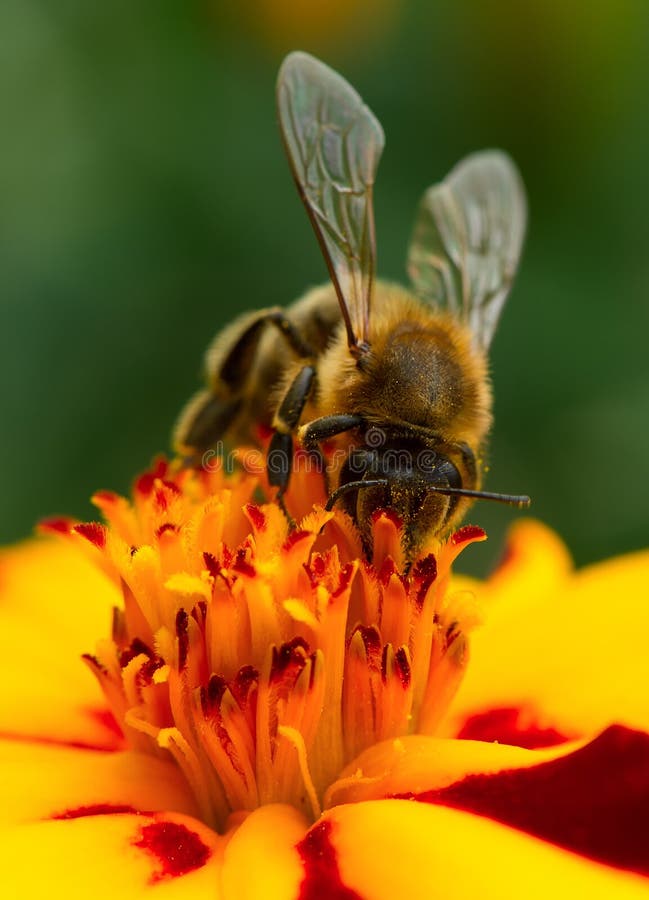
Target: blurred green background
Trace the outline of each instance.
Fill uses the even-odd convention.
[[[322,56],[354,83],[382,122],[388,137],[375,195],[380,276],[403,280],[406,247],[418,196],[467,152],[488,146],[503,146],[517,159],[529,190],[531,221],[522,268],[492,349],[496,415],[488,488],[531,493],[534,513],[560,531],[580,563],[647,545],[649,516],[646,465],[649,455],[649,254],[647,250],[649,191],[649,7],[645,0],[519,3],[515,0],[444,2],[262,0],[242,3],[154,2],[90,4],[75,0],[5,0],[0,6],[0,199],[0,240],[2,408],[0,540],[8,542],[28,534],[37,518],[56,513],[93,517],[87,497],[99,486],[123,491],[157,451],[167,448],[170,428],[183,402],[197,387],[202,351],[214,332],[238,311],[290,301],[327,274],[289,175],[274,120],[274,78],[283,54],[297,46]],[[512,510],[481,504],[470,518],[489,529],[491,541],[473,553],[473,570],[484,571],[497,559]]]

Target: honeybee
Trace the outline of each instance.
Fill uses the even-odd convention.
[[[242,442],[254,438],[260,423],[273,429],[267,454],[269,480],[281,503],[291,475],[295,443],[316,454],[325,441],[342,460],[329,475],[329,508],[340,502],[354,520],[371,555],[371,517],[378,508],[391,508],[403,522],[404,553],[411,561],[427,538],[452,529],[476,497],[523,507],[530,498],[481,491],[483,449],[492,418],[492,402],[486,354],[518,265],[526,223],[526,198],[521,178],[510,157],[499,151],[481,151],[462,160],[442,182],[429,188],[421,199],[408,256],[408,269],[414,292],[375,279],[375,239],[372,193],[385,136],[378,121],[346,79],[312,56],[297,51],[284,59],[277,80],[277,105],[281,134],[294,178],[324,256],[332,283],[312,290],[290,307],[265,309],[243,315],[217,336],[206,354],[207,385],[184,409],[175,432],[175,449],[195,460],[221,440]]]

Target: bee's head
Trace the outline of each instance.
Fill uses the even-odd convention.
[[[529,497],[489,493],[476,489],[477,478],[472,451],[462,445],[453,446],[450,453],[441,452],[442,441],[418,434],[395,433],[372,425],[366,433],[364,443],[351,449],[340,475],[339,486],[330,497],[327,505],[330,509],[340,499],[357,524],[369,555],[371,551],[372,516],[377,509],[390,509],[403,522],[404,550],[408,559],[415,557],[426,539],[449,529],[461,518],[475,499],[488,499],[523,507],[530,504]]]

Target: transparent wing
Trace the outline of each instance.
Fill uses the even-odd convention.
[[[375,263],[375,239],[372,194],[376,171],[384,143],[383,129],[355,90],[338,74],[318,60],[302,52],[294,52],[285,59],[278,74],[277,99],[280,128],[292,172],[322,249],[341,307],[352,352],[359,352],[367,341],[372,287]]]
[[[460,162],[442,182],[428,189],[421,200],[408,256],[408,270],[416,291],[424,300],[446,309],[469,325],[479,346],[487,348],[492,338],[503,306],[512,284],[519,262],[526,225],[527,207],[524,186],[516,166],[504,152],[484,151],[469,156]]]

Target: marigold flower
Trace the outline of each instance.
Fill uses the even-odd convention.
[[[297,465],[286,504],[298,523],[294,529],[253,475],[178,468],[162,460],[136,482],[131,500],[104,491],[94,496],[106,524],[50,520],[43,529],[65,537],[24,544],[0,557],[4,678],[0,694],[3,878],[8,896],[35,897],[55,889],[69,896],[143,897],[150,890],[187,897],[251,898],[538,897],[554,892],[616,898],[649,896],[649,663],[645,648],[649,616],[642,589],[649,571],[649,552],[573,573],[565,548],[538,523],[523,522],[514,529],[503,563],[485,584],[450,575],[452,562],[483,531],[467,525],[445,541],[433,539],[407,571],[403,563],[399,522],[386,511],[374,515],[374,561],[366,561],[355,528],[342,512],[324,512],[321,476]],[[82,652],[95,680],[78,664]]]

